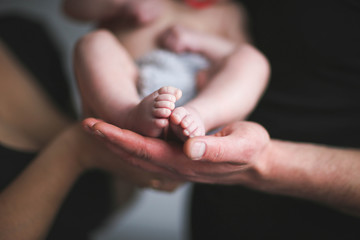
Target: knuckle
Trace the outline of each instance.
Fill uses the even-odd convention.
[[[210,153],[207,159],[208,161],[213,162],[222,162],[224,159],[224,155],[225,151],[222,145],[220,144],[216,146],[214,151]]]
[[[138,148],[134,151],[132,155],[140,159],[147,161],[151,161],[151,156],[147,151],[145,147],[141,146],[138,147],[140,148]]]

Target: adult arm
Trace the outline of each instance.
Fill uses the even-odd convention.
[[[319,145],[284,141],[270,139],[265,129],[257,124],[249,122],[239,122],[231,124],[214,136],[197,137],[190,139],[186,142],[182,152],[182,146],[156,139],[146,138],[130,131],[124,130],[96,119],[88,119],[83,123],[93,132],[101,135],[103,140],[119,155],[126,158],[129,162],[147,170],[183,180],[206,183],[240,185],[266,192],[296,197],[318,202],[348,213],[360,216],[360,151],[356,149],[344,149]]]
[[[133,167],[122,161],[116,156],[108,152],[101,143],[91,137],[80,128],[79,124],[74,124],[67,129],[56,138],[48,147],[44,149],[25,171],[4,190],[0,194],[0,239],[24,239],[28,240],[33,239],[43,239],[46,235],[52,222],[69,190],[80,175],[87,170],[95,168],[104,170],[115,174],[122,179],[132,182],[140,186],[150,186],[164,190],[170,191],[177,187],[179,183],[162,177],[157,174],[151,175]]]
[[[13,183],[0,193],[0,224],[1,228],[0,235],[0,239],[44,239],[55,215],[68,191],[80,174],[84,171],[84,166],[80,165],[74,150],[78,151],[79,144],[73,136],[77,138],[71,130],[62,134],[51,143],[26,169]]]
[[[96,168],[111,172],[121,177],[125,181],[129,181],[140,186],[150,186],[169,191],[175,188],[179,183],[163,180],[161,176],[144,173],[122,161],[112,154],[99,143],[81,130],[78,124],[72,125],[70,121],[59,113],[54,108],[33,79],[0,42],[0,101],[0,142],[16,149],[29,149],[35,151],[42,149],[40,153],[18,177],[8,186],[0,192],[0,239],[40,239],[44,238],[62,202],[68,191],[80,175],[88,169]]]

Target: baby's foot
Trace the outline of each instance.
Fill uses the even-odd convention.
[[[172,113],[170,117],[171,128],[172,130],[181,140],[186,141],[189,137],[204,136],[205,134],[205,129],[204,124],[196,110],[195,110],[191,108],[181,107],[177,107]]]
[[[130,111],[128,115],[126,127],[139,133],[151,137],[159,137],[162,133],[164,129],[169,125],[169,118],[172,112],[175,108],[175,102],[181,98],[182,93],[179,89],[172,87],[163,87],[146,97],[137,105],[132,109]]]
[[[177,53],[190,52],[198,52],[200,42],[202,39],[200,36],[201,34],[184,27],[183,26],[175,25],[166,30],[160,37],[160,42],[163,46],[164,47],[172,51]]]

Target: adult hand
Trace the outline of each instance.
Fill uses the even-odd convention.
[[[124,161],[118,156],[113,153],[103,145],[103,143],[91,137],[86,133],[77,125],[76,125],[70,129],[65,136],[65,145],[69,146],[69,149],[72,149],[76,157],[83,169],[101,169],[113,174],[124,181],[135,185],[139,187],[149,187],[163,191],[172,191],[178,187],[181,183],[172,179],[167,178],[161,175],[148,172],[138,168]]]
[[[270,139],[265,129],[256,123],[246,122],[237,122],[229,125],[215,135],[211,136],[197,137],[189,139],[183,146],[178,143],[172,142],[167,142],[160,139],[145,137],[128,130],[121,129],[115,126],[93,118],[89,118],[83,121],[84,127],[89,131],[95,134],[123,159],[131,164],[148,171],[164,175],[177,180],[219,184],[241,184],[251,186],[256,185],[259,176],[258,173],[266,162],[266,156],[267,150],[270,144]]]
[[[356,149],[344,149],[305,143],[299,143],[270,139],[265,129],[256,123],[246,122],[237,122],[227,126],[214,136],[195,137],[188,140],[183,146],[177,143],[164,141],[159,139],[145,137],[127,130],[121,129],[97,119],[89,118],[82,123],[88,130],[96,135],[123,159],[129,163],[145,170],[183,181],[188,181],[217,184],[234,184],[241,185],[262,191],[307,199],[329,205],[342,211],[360,216],[360,193],[359,189],[360,183],[359,173],[360,165],[360,151]]]

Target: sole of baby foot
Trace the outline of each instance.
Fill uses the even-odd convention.
[[[162,133],[164,129],[169,125],[169,118],[175,108],[175,103],[181,98],[182,92],[178,89],[174,87],[163,87],[158,90],[147,96],[137,105],[129,111],[128,117],[126,123],[126,127],[129,129],[149,137],[159,137]]]

